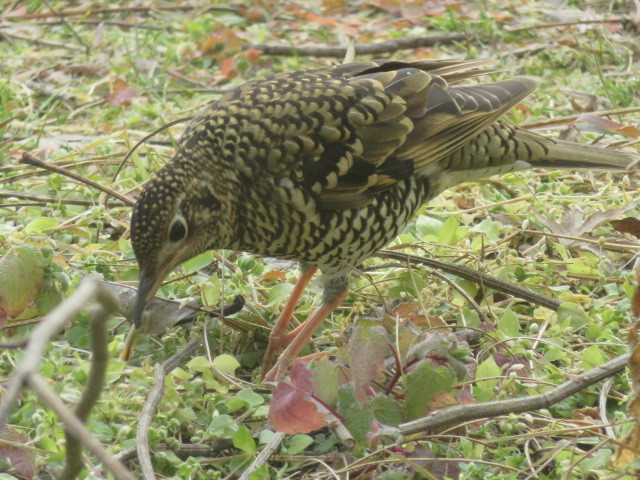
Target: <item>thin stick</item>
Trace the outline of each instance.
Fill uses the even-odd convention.
[[[550,28],[588,24],[618,23],[628,20],[628,18],[623,16],[615,16],[613,17],[596,19],[578,20],[574,21],[554,22],[542,23],[533,25],[518,27],[506,27],[505,30],[509,32],[516,32]]]
[[[381,250],[375,255],[382,258],[389,258],[405,262],[409,261],[414,264],[424,265],[430,268],[455,275],[466,280],[476,283],[482,284],[486,287],[493,288],[519,298],[550,309],[557,311],[561,303],[556,300],[515,284],[500,280],[495,277],[479,272],[466,266],[454,264],[433,259],[416,256],[388,250]]]
[[[40,160],[25,152],[24,152],[21,159],[21,162],[63,175],[76,181],[79,183],[87,185],[97,189],[119,199],[127,204],[131,205],[135,204],[135,200],[127,196],[121,194],[94,181],[88,179],[80,175],[60,167]]]
[[[532,130],[549,126],[558,126],[570,123],[576,120],[582,113],[563,117],[558,117],[554,119],[549,119],[525,124],[520,126],[528,130]],[[640,107],[627,107],[617,109],[592,112],[588,113],[591,115],[601,116],[618,115],[633,113],[640,111]]]
[[[624,369],[630,355],[626,354],[615,358],[598,367],[592,369],[575,378],[568,381],[547,392],[527,397],[521,397],[492,402],[467,405],[462,405],[445,408],[423,418],[402,424],[397,429],[405,436],[430,430],[447,428],[467,422],[487,418],[491,418],[501,415],[526,412],[549,407],[586,388],[618,373]]]
[[[464,33],[451,33],[449,34],[436,34],[419,37],[398,39],[381,42],[364,44],[358,43],[353,45],[356,55],[367,55],[392,53],[402,49],[413,49],[423,47],[429,47],[441,43],[451,43],[468,38]],[[248,44],[243,46],[245,50],[251,48],[259,50],[268,55],[297,56],[311,56],[344,58],[348,50],[348,46],[322,46],[306,45],[302,46],[288,45],[254,44]]]
[[[28,200],[32,200],[36,202],[54,204],[78,205],[85,206],[95,206],[99,204],[96,201],[84,199],[80,199],[64,197],[49,196],[13,191],[2,190],[0,193],[0,197],[10,198],[10,197]],[[125,204],[118,202],[110,206],[127,206]]]
[[[115,182],[119,174],[123,167],[126,163],[129,158],[141,145],[154,136],[162,131],[175,125],[181,123],[191,120],[194,116],[189,116],[178,119],[168,123],[160,127],[149,134],[145,136],[134,145],[119,164],[113,176],[112,181]]]
[[[270,457],[271,457],[282,442],[284,438],[285,434],[281,432],[276,432],[274,435],[264,448],[249,466],[242,474],[238,480],[249,480],[250,475],[261,466],[265,464]]]
[[[137,447],[137,453],[142,473],[142,477],[146,480],[154,480],[156,477],[153,470],[151,459],[148,435],[150,425],[164,392],[165,380],[165,376],[176,367],[185,359],[192,355],[195,350],[201,346],[203,340],[195,339],[188,343],[187,345],[161,364],[156,365],[154,379],[155,377],[155,383],[144,404],[136,430]]]
[[[34,19],[54,17],[83,16],[90,16],[100,14],[108,14],[128,12],[141,12],[143,13],[156,11],[194,10],[196,7],[189,5],[154,5],[146,7],[145,6],[123,7],[101,8],[77,9],[66,9],[58,11],[38,12],[20,15],[6,15],[4,18],[8,20],[23,19]]]
[[[107,346],[108,342],[107,319],[113,310],[100,305],[92,316],[90,330],[92,357],[90,369],[81,398],[75,409],[75,416],[85,425],[90,412],[97,402],[104,387],[109,355]],[[64,479],[76,478],[84,466],[80,441],[76,431],[67,426],[65,430],[66,449],[66,464],[59,478]]]

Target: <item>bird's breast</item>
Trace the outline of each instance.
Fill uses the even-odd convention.
[[[431,197],[428,178],[412,177],[379,194],[370,204],[360,208],[323,209],[311,193],[290,186],[275,185],[270,189],[253,189],[243,195],[243,205],[238,208],[239,218],[235,249],[266,256],[303,261],[317,265],[326,273],[342,271],[358,265],[394,239],[404,228],[420,205]]]

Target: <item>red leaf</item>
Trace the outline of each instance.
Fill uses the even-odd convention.
[[[376,378],[384,366],[386,341],[386,333],[383,327],[372,325],[363,326],[359,323],[355,329],[351,338],[349,352],[351,373],[357,399],[361,402],[365,401],[372,380]]]
[[[278,383],[272,397],[268,418],[276,431],[289,434],[306,433],[325,427],[326,414],[318,412],[317,403],[312,399],[313,385],[310,379],[311,372],[304,362],[296,362],[291,369],[290,382],[282,381]]]
[[[0,438],[5,442],[0,443],[0,457],[8,460],[12,468],[11,472],[23,479],[30,480],[35,477],[35,460],[33,452],[20,446],[20,444],[26,444],[30,438],[23,432],[19,432],[7,425],[4,429]]]
[[[233,57],[227,57],[221,62],[220,72],[225,80],[230,80],[236,77],[238,72],[237,73],[237,68]]]
[[[262,51],[258,50],[254,48],[248,48],[244,53],[246,60],[250,63],[256,63],[262,55]]]

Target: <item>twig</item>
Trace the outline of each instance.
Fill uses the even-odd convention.
[[[282,442],[285,436],[285,434],[281,432],[276,432],[268,443],[266,444],[264,448],[249,466],[241,475],[238,480],[248,480],[253,472],[266,463],[269,458],[271,457]]]
[[[367,44],[357,43],[353,45],[356,55],[388,54],[403,49],[412,49],[431,46],[441,43],[450,43],[463,40],[468,37],[463,33],[451,33],[449,34],[436,34],[419,37],[399,39]],[[251,48],[262,51],[265,55],[302,56],[333,57],[340,58],[344,58],[347,52],[347,46],[324,46],[306,45],[302,46],[288,45],[254,44],[248,44],[243,46],[245,50]]]
[[[142,473],[142,477],[146,480],[152,480],[156,478],[151,461],[150,451],[148,439],[148,432],[154,414],[164,393],[165,380],[165,376],[184,361],[187,358],[192,355],[195,350],[200,347],[202,343],[202,339],[194,339],[178,352],[161,364],[156,365],[154,378],[155,382],[144,404],[136,430],[137,447],[137,453]]]
[[[452,274],[469,281],[510,294],[516,297],[550,309],[555,311],[559,309],[560,303],[554,299],[515,284],[503,281],[491,276],[465,266],[423,257],[385,250],[381,250],[375,255],[382,258],[388,258],[420,265],[424,265],[430,268]]]
[[[129,197],[121,194],[113,190],[87,178],[58,166],[42,161],[29,154],[24,152],[21,158],[21,162],[63,175],[80,183],[90,186],[117,198],[129,205],[133,205],[136,201]]]
[[[1,28],[0,31],[0,37],[5,37],[16,38],[22,40],[49,47],[57,48],[61,48],[79,51],[84,49],[75,45],[68,44],[39,39],[26,36],[9,29]]]
[[[615,440],[617,436],[612,427],[608,419],[607,414],[607,400],[613,381],[613,377],[609,377],[604,381],[599,395],[598,408],[600,419],[604,423],[604,428],[608,437]]]
[[[539,121],[525,124],[520,126],[528,130],[532,130],[552,126],[558,126],[568,124],[576,120],[582,113],[578,114]],[[630,113],[634,113],[640,111],[640,107],[627,107],[617,109],[589,112],[590,115],[602,116],[619,115]]]
[[[173,32],[174,30],[173,28],[166,26],[161,27],[142,23],[137,23],[137,24],[126,22],[109,21],[101,20],[88,20],[77,21],[73,24],[92,25],[98,25],[102,24],[106,25],[119,27],[125,29],[134,28],[158,31]],[[62,23],[61,19],[56,21],[47,21],[42,24],[47,26],[60,24]]]
[[[220,452],[233,447],[232,439],[224,438],[211,439],[210,443],[204,444],[181,444],[177,449],[170,447],[164,443],[159,443],[154,446],[154,452],[170,450],[183,460],[189,457],[212,457],[219,456]],[[132,447],[119,452],[114,458],[124,463],[132,460],[137,457],[137,447]]]
[[[87,384],[84,388],[81,398],[76,407],[75,414],[82,423],[86,424],[90,411],[96,403],[104,387],[108,360],[108,348],[107,319],[113,310],[104,306],[100,305],[91,317],[91,325],[90,329],[92,358]],[[66,448],[66,464],[63,471],[58,477],[62,480],[76,478],[84,466],[80,440],[68,426],[65,430]]]
[[[541,23],[527,26],[515,27],[506,27],[505,30],[509,32],[516,32],[533,30],[560,27],[571,26],[585,24],[621,23],[629,19],[623,16],[614,16],[614,17],[595,19],[577,20],[573,21],[555,22]]]
[[[559,239],[571,240],[577,243],[584,243],[609,249],[624,250],[632,250],[630,251],[640,250],[640,246],[633,244],[601,242],[597,240],[580,237],[552,233],[534,230],[525,230],[520,233],[535,236],[549,237]]]
[[[91,200],[62,197],[51,196],[4,190],[0,190],[0,197],[4,197],[6,198],[10,197],[28,200],[31,200],[42,203],[75,205],[88,206],[96,206],[97,202]],[[110,205],[113,206],[118,206],[122,207],[127,205],[120,202]]]
[[[178,119],[168,123],[160,127],[149,134],[145,136],[134,145],[119,164],[113,176],[112,181],[115,182],[120,172],[124,166],[131,155],[143,144],[149,139],[166,129],[171,127],[177,124],[185,122],[191,120],[194,116],[189,116]]]
[[[397,428],[403,436],[431,430],[447,428],[467,422],[485,418],[491,418],[501,415],[520,413],[549,407],[578,392],[590,386],[616,374],[624,369],[631,355],[625,354],[610,361],[562,384],[547,392],[527,397],[521,397],[485,403],[448,407],[423,418],[402,424]]]
[[[145,13],[155,11],[193,10],[196,7],[189,5],[155,5],[151,6],[140,6],[122,7],[100,8],[76,9],[67,9],[58,11],[38,12],[20,15],[13,15],[9,14],[4,17],[6,20],[23,19],[34,19],[54,17],[83,16],[90,16],[100,14],[107,14],[131,12]]]

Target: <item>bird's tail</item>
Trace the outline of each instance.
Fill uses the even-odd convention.
[[[515,135],[516,142],[526,146],[530,153],[527,162],[531,168],[564,169],[628,170],[640,160],[640,156],[611,149],[559,140],[553,140],[518,128]]]

